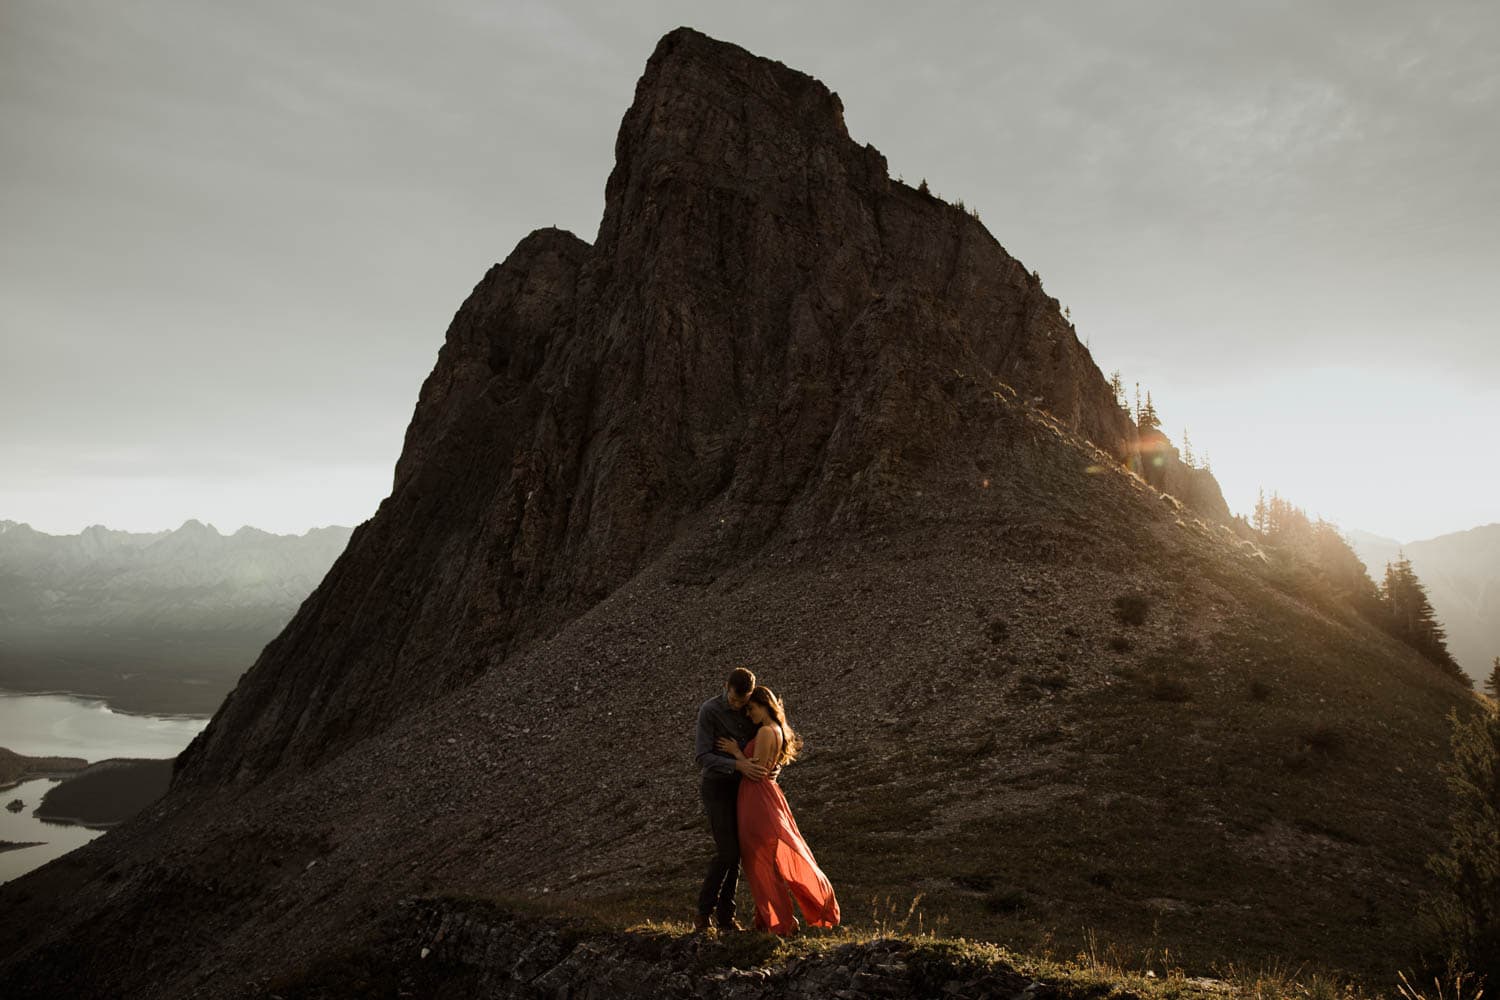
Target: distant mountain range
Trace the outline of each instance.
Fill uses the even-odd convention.
[[[1351,543],[1377,583],[1383,578],[1385,565],[1404,551],[1425,587],[1437,615],[1448,633],[1448,647],[1465,671],[1478,680],[1489,674],[1495,656],[1500,656],[1500,524],[1492,524],[1409,543],[1358,530],[1347,533]]]
[[[314,528],[301,535],[277,535],[247,526],[225,537],[212,525],[191,518],[173,531],[135,533],[93,525],[74,535],[51,535],[14,521],[0,519],[0,629],[96,627],[105,626],[199,628],[281,627],[311,592],[346,545],[352,529],[341,526]]]
[[[59,691],[103,697],[116,709],[144,713],[207,715],[212,712],[267,642],[288,622],[346,546],[353,529],[341,526],[314,528],[301,535],[277,535],[247,526],[226,537],[211,525],[192,518],[173,531],[135,533],[94,525],[74,535],[51,535],[14,521],[0,519],[0,688],[24,692]]]

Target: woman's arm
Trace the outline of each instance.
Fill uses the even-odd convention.
[[[767,770],[747,757],[739,746],[733,739],[726,737],[719,737],[716,742],[717,749],[724,754],[732,755],[734,769],[750,780],[761,780],[767,776]]]

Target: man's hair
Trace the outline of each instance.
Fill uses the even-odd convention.
[[[726,684],[739,695],[748,695],[756,687],[756,677],[749,669],[742,667],[737,667],[730,674]]]

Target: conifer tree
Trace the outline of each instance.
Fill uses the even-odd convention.
[[[1451,758],[1439,766],[1452,795],[1454,807],[1448,818],[1449,844],[1439,853],[1428,857],[1427,868],[1438,878],[1438,891],[1422,907],[1434,922],[1450,968],[1465,968],[1491,983],[1500,982],[1500,711],[1478,711],[1461,718],[1455,710],[1449,710]]]
[[[1139,428],[1143,411],[1142,407],[1140,384],[1137,380],[1135,384],[1135,392],[1133,416]]]
[[[1485,689],[1493,699],[1500,701],[1500,655],[1494,658],[1492,671],[1488,678],[1484,682]]]
[[[1258,498],[1253,514],[1253,525],[1256,531],[1262,534],[1267,533],[1268,526],[1269,511],[1266,500],[1263,487],[1259,487]]]
[[[1397,562],[1387,564],[1380,594],[1391,633],[1417,650],[1452,676],[1471,687],[1473,682],[1453,658],[1446,645],[1446,632],[1438,620],[1422,585],[1404,552],[1398,550]]]
[[[1195,467],[1195,462],[1191,443],[1188,431],[1184,426],[1182,437],[1183,444],[1182,451],[1183,462],[1190,468]]]
[[[1148,389],[1146,396],[1146,402],[1137,423],[1141,430],[1156,430],[1160,428],[1161,422],[1155,409]]]
[[[1263,532],[1272,543],[1298,551],[1311,558],[1310,551],[1317,541],[1313,523],[1308,517],[1305,510],[1296,506],[1273,491],[1269,501],[1265,503]]]
[[[1382,609],[1376,585],[1353,547],[1334,524],[1320,517],[1311,526],[1312,554],[1313,560],[1328,589],[1370,621],[1379,622],[1382,616]]]
[[[1117,369],[1111,373],[1110,383],[1113,393],[1116,405],[1122,409],[1127,409],[1128,402],[1122,376],[1120,371]]]

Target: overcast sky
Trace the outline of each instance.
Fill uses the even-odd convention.
[[[282,533],[365,520],[388,493],[404,430],[454,311],[484,272],[531,229],[552,224],[595,238],[618,124],[656,39],[683,23],[811,73],[841,94],[851,135],[885,153],[892,172],[980,210],[985,225],[1067,305],[1100,365],[1148,388],[1174,439],[1186,428],[1241,513],[1263,485],[1338,523],[1409,541],[1500,519],[1500,4],[1487,3],[863,3],[259,3],[0,0],[0,515],[57,534],[91,525],[154,531],[196,516],[227,533],[246,523]]]

